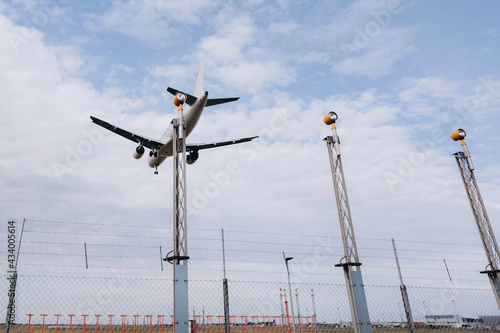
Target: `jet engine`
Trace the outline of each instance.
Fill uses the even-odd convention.
[[[140,159],[143,155],[145,151],[144,147],[141,145],[142,146],[138,146],[135,150],[133,155],[135,159]]]
[[[196,151],[190,151],[186,158],[186,163],[190,165],[195,163],[199,157],[199,153]]]

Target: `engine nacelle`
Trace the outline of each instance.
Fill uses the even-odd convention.
[[[133,157],[136,159],[140,159],[143,155],[145,151],[145,150],[143,146],[138,146],[135,150],[133,154]]]
[[[192,151],[187,155],[186,159],[186,163],[190,165],[194,164],[197,160],[199,157],[199,153],[196,151]]]

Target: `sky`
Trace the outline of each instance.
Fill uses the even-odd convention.
[[[448,280],[442,260],[446,259],[462,285],[488,287],[486,276],[477,274],[487,263],[453,154],[463,148],[448,136],[459,127],[465,129],[477,179],[494,231],[499,233],[500,209],[499,107],[500,103],[500,30],[497,1],[286,1],[219,1],[200,0],[176,1],[130,0],[126,1],[22,0],[0,2],[0,135],[0,221],[17,220],[18,234],[24,217],[27,221],[20,270],[27,274],[108,274],[127,267],[149,267],[159,274],[158,249],[168,252],[172,245],[172,159],[165,160],[156,176],[145,159],[136,160],[131,156],[137,145],[91,123],[89,116],[95,116],[143,136],[159,139],[177,113],[167,86],[193,93],[200,63],[205,62],[204,88],[214,97],[241,97],[237,102],[207,108],[189,139],[191,144],[259,135],[255,142],[204,151],[187,172],[190,277],[221,279],[220,229],[225,229],[228,269],[233,279],[284,280],[283,251],[295,258],[295,280],[343,283],[342,271],[333,267],[343,255],[326,144],[321,140],[332,132],[321,120],[330,109],[338,113],[337,130],[352,216],[366,283],[398,284],[390,241],[393,237],[403,250],[401,262],[414,285],[443,284]],[[104,256],[91,262],[92,272],[83,267],[83,242],[91,254]],[[418,270],[424,266],[437,281],[428,282]],[[150,246],[148,254],[126,246]],[[122,274],[141,275],[140,269]]]

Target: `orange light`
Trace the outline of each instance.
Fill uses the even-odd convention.
[[[331,111],[325,116],[324,121],[324,122],[327,126],[328,125],[334,124],[337,119],[338,119],[338,115],[335,112]]]
[[[182,93],[183,92],[179,92],[175,94],[173,104],[178,107],[184,103],[187,97],[186,94]]]
[[[458,128],[460,129],[458,129],[452,133],[450,137],[455,141],[462,140],[466,137],[466,133],[465,130]]]

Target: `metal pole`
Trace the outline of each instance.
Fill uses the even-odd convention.
[[[314,326],[314,332],[317,333],[317,318],[316,309],[314,293],[313,289],[311,289],[311,293],[312,303],[313,310]]]
[[[24,231],[25,223],[26,219],[24,218],[21,232],[20,236],[19,243],[16,256],[15,266],[15,270],[17,273],[17,267],[19,259],[20,251],[21,248],[23,235]]]
[[[86,269],[88,269],[88,263],[87,248],[86,243],[84,243],[85,260],[86,264]]]
[[[325,137],[329,156],[337,207],[345,255],[341,260],[345,258],[345,262],[342,262],[334,266],[343,268],[354,330],[355,333],[372,333],[362,277],[354,232],[342,165],[339,145],[340,141],[336,131],[335,121],[339,118],[335,112],[330,111],[324,119],[325,124],[332,125],[332,136]]]
[[[280,297],[281,315],[281,321],[282,333],[284,333],[286,332],[285,321],[284,306],[283,299],[283,295],[281,287],[280,290]]]
[[[188,258],[187,243],[186,180],[186,156],[185,127],[182,104],[186,98],[185,94],[181,93],[177,93],[174,99],[174,103],[178,108],[178,118],[173,120],[173,173],[174,193],[173,197],[174,201],[173,220],[173,256],[167,259],[173,262],[174,298],[174,318],[173,333],[188,333],[189,329],[188,290],[187,263]]]
[[[461,328],[462,327],[461,324],[461,320],[459,318],[457,310],[455,303],[455,301],[453,298],[451,301],[452,303],[454,308],[455,320],[456,321],[458,326],[457,328]]]
[[[500,308],[500,281],[498,275],[500,272],[500,252],[486,209],[480,193],[474,173],[474,167],[472,163],[471,157],[464,139],[467,133],[461,128],[451,134],[451,138],[456,141],[460,140],[464,150],[463,152],[458,152],[454,154],[464,186],[473,214],[483,245],[487,257],[488,263],[485,270],[480,272],[487,274],[499,308]]]
[[[229,306],[228,285],[228,281],[226,277],[225,257],[224,240],[224,234],[223,229],[221,229],[222,235],[222,242],[223,264],[223,272],[224,276],[223,281],[224,306],[224,323],[225,333],[230,333],[230,317]]]
[[[160,257],[161,271],[163,271],[163,259],[162,252],[162,248],[161,246],[159,247],[160,253]]]
[[[290,305],[292,314],[291,319],[292,319],[292,323],[293,333],[296,333],[295,321],[294,317],[293,298],[292,290],[291,288],[290,275],[288,263],[289,260],[293,259],[293,257],[286,257],[284,252],[283,251],[283,256],[285,260],[287,271],[288,280],[289,292]]]
[[[394,238],[393,237],[392,242],[393,247],[397,268],[398,272],[400,281],[400,288],[401,292],[406,316],[409,330],[410,333],[414,333],[416,332],[414,322],[412,316],[409,300],[406,287],[403,282],[402,274],[401,271],[399,261],[395,244]]]
[[[300,310],[299,304],[299,300],[298,289],[297,288],[295,289],[296,295],[295,293],[296,297],[297,306],[296,304],[297,310],[298,328],[299,333],[302,333],[302,324]]]
[[[443,259],[443,261],[445,265],[446,270],[449,277],[449,280],[452,281],[452,280],[447,264],[445,259]]]

